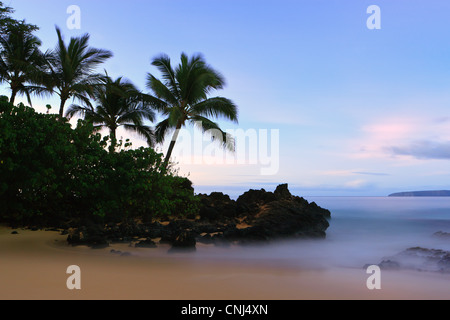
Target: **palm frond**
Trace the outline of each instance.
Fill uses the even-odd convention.
[[[213,97],[200,102],[194,105],[190,108],[189,113],[206,117],[211,117],[218,118],[222,117],[233,122],[238,123],[238,110],[236,105],[230,100],[226,98],[222,97]]]
[[[154,95],[153,100],[157,110],[166,118],[156,125],[155,131],[156,141],[161,144],[169,132],[184,126],[187,120],[211,135],[212,139],[220,143],[230,151],[235,151],[234,138],[220,128],[218,124],[207,118],[217,118],[221,117],[238,123],[238,115],[237,106],[230,100],[222,97],[208,98],[209,94],[214,90],[223,88],[225,84],[225,79],[220,73],[207,64],[201,54],[196,54],[190,57],[182,52],[180,62],[174,70],[171,66],[170,59],[165,55],[161,55],[154,64],[162,74],[162,81],[149,73],[147,80],[147,86]],[[171,143],[166,155],[165,164],[169,163],[175,143]]]
[[[167,102],[160,99],[149,94],[147,94],[141,93],[141,100],[144,105],[157,111],[163,113],[161,114],[165,114],[169,107],[168,103]]]
[[[175,129],[175,126],[171,126],[169,122],[169,119],[165,119],[157,124],[155,130],[155,138],[157,143],[163,143],[165,139],[166,136],[174,129]]]
[[[177,84],[175,72],[171,66],[171,62],[169,56],[165,54],[161,54],[161,55],[152,60],[152,65],[157,67],[157,68],[161,74],[166,86],[172,93],[175,97],[180,98],[179,89]]]
[[[146,139],[147,143],[150,147],[153,147],[156,143],[155,133],[153,129],[151,127],[143,125],[129,124],[122,125],[126,130],[134,132],[143,137]]]
[[[188,104],[194,104],[200,101],[205,100],[212,90],[220,89],[224,87],[225,81],[222,75],[207,64],[201,54],[197,54],[189,58],[183,53],[181,57],[181,62],[176,71],[177,80],[179,84],[181,95],[183,100],[188,102]]]
[[[44,54],[40,51],[41,41],[31,33],[21,28],[12,28],[8,33],[0,35],[0,82],[8,82],[13,95],[18,94],[25,95],[30,105],[32,104],[31,99],[31,95],[32,91],[30,86],[43,84],[43,75],[45,68]]]
[[[66,117],[69,119],[74,118],[72,117],[77,116],[82,117],[86,119],[88,116],[88,114],[93,112],[93,111],[92,107],[83,106],[75,104],[71,104],[67,110],[66,113]]]
[[[235,152],[235,141],[233,136],[226,132],[221,129],[218,124],[204,117],[200,116],[195,116],[190,119],[190,122],[196,127],[206,133],[210,135],[212,140],[218,142],[223,147],[231,152]]]
[[[104,76],[93,72],[102,63],[112,57],[112,53],[107,50],[92,48],[88,45],[90,37],[88,33],[79,37],[72,37],[67,45],[64,41],[60,29],[56,27],[58,42],[56,48],[52,51],[48,53],[48,61],[47,65],[50,72],[47,81],[47,86],[56,89],[63,100],[70,98],[80,99],[85,103],[89,96],[93,96],[94,87],[101,83]]]
[[[29,85],[28,84],[27,89],[31,94],[41,97],[47,97],[51,95],[51,91],[49,91],[47,87],[35,85]]]
[[[146,107],[144,107],[140,105],[139,104],[136,108],[131,107],[125,110],[120,115],[118,119],[118,122],[126,122],[141,123],[145,120],[151,121],[152,122],[154,121],[156,116],[154,111]],[[129,105],[132,106],[131,102]]]
[[[146,86],[151,90],[152,90],[154,94],[157,98],[167,102],[168,103],[172,105],[174,105],[178,103],[179,99],[175,96],[171,90],[158,79],[152,75],[153,74],[148,73]]]

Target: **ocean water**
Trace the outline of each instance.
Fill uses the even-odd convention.
[[[279,242],[267,245],[232,248],[223,248],[211,247],[198,250],[195,256],[199,258],[220,259],[245,262],[259,262],[266,265],[278,265],[282,264],[292,267],[327,268],[338,267],[361,268],[367,264],[378,264],[385,258],[393,255],[412,247],[421,247],[431,249],[438,249],[450,251],[450,239],[437,238],[433,234],[439,231],[450,232],[450,197],[311,197],[307,200],[331,211],[330,227],[327,231],[327,237],[323,240],[296,240]]]
[[[331,263],[357,266],[362,263],[379,263],[383,258],[391,256],[411,247],[420,247],[434,249],[450,250],[450,239],[439,238],[433,235],[438,231],[450,232],[450,197],[317,197],[308,200],[315,201],[318,205],[330,210],[332,214],[326,240],[322,245],[324,251],[329,255]]]

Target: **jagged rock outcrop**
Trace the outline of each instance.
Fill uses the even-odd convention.
[[[237,200],[233,200],[227,195],[217,192],[206,195],[198,195],[201,203],[199,215],[196,219],[174,219],[167,223],[163,224],[157,221],[147,224],[130,221],[120,224],[109,224],[104,227],[90,225],[70,230],[67,241],[73,245],[90,245],[94,247],[103,247],[112,242],[125,242],[140,238],[146,238],[135,244],[140,247],[154,247],[155,243],[154,239],[158,238],[160,243],[167,243],[172,245],[173,249],[185,249],[194,250],[197,242],[219,245],[241,244],[295,238],[325,238],[331,214],[328,210],[321,208],[315,203],[310,203],[303,198],[291,194],[286,183],[278,186],[274,192],[269,192],[263,189],[259,190],[250,190],[241,195]]]
[[[202,202],[204,206],[201,212],[208,212],[206,219],[211,220],[210,212],[216,209],[219,222],[228,217],[229,224],[235,224],[235,228],[229,225],[227,230],[218,233],[212,238],[241,242],[266,241],[290,238],[324,238],[329,225],[330,211],[320,207],[315,203],[310,203],[303,198],[292,195],[288,189],[288,184],[278,186],[274,192],[269,192],[263,189],[259,190],[250,190],[241,195],[235,202],[226,197],[219,197],[215,194],[204,196]],[[230,212],[226,215],[218,214],[225,208],[230,208]]]
[[[420,247],[411,247],[393,256],[384,258],[378,265],[382,270],[412,270],[434,272],[450,273],[450,252],[439,249],[431,249]]]

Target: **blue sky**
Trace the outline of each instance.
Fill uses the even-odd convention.
[[[53,48],[56,43],[55,25],[60,26],[66,39],[89,32],[92,46],[111,50],[115,56],[102,66],[112,77],[126,76],[144,91],[147,72],[158,74],[149,61],[160,53],[167,53],[176,64],[181,53],[202,53],[207,61],[224,75],[227,81],[226,88],[215,94],[231,98],[240,108],[240,125],[221,122],[223,128],[241,129],[248,133],[256,132],[259,144],[265,131],[279,133],[279,141],[271,158],[272,164],[279,160],[279,169],[271,175],[261,174],[264,161],[257,156],[257,163],[225,163],[211,160],[208,146],[186,157],[186,149],[181,141],[174,153],[181,174],[189,176],[200,193],[218,190],[237,194],[250,188],[273,189],[278,183],[289,183],[291,191],[304,196],[332,195],[353,195],[382,196],[398,191],[429,189],[450,189],[450,49],[450,2],[431,0],[364,1],[360,0],[276,0],[226,0],[166,0],[162,1],[142,0],[118,1],[9,0],[3,2],[16,10],[14,17],[24,19],[41,27],[37,34],[43,42],[43,49]],[[81,30],[69,30],[65,24],[69,16],[66,11],[71,4],[81,8]],[[378,5],[381,11],[381,30],[369,30],[365,24],[370,15],[366,11],[370,5]],[[48,101],[57,108],[57,99],[35,100],[35,107],[43,112]],[[143,142],[137,137],[132,137],[136,146]]]

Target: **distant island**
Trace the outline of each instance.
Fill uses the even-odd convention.
[[[450,197],[450,191],[448,190],[435,190],[431,191],[418,191],[402,192],[390,194],[389,197]]]

